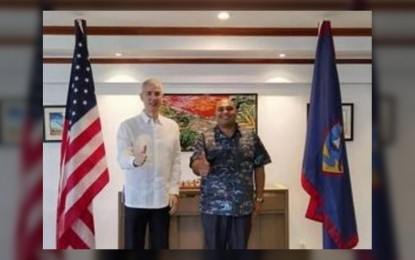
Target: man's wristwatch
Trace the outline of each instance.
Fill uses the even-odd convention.
[[[135,164],[134,160],[133,159],[132,163],[134,167],[138,167],[140,165]]]
[[[258,197],[254,200],[257,202],[261,204],[265,201],[264,200],[262,197]]]
[[[144,164],[135,164],[135,162],[133,159],[132,163],[135,168],[138,167],[142,166]]]

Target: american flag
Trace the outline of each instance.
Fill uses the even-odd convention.
[[[18,260],[34,260],[41,259],[43,231],[42,212],[43,184],[42,175],[43,171],[42,164],[42,132],[43,128],[42,115],[42,67],[37,64],[33,68],[31,78],[29,93],[24,121],[23,125],[20,155],[21,161],[19,180],[20,193],[19,204],[19,209],[16,228],[15,241],[15,258]],[[35,50],[34,58],[37,63],[42,57],[41,45],[41,39],[39,36]]]
[[[86,20],[75,20],[75,27],[76,40],[69,85],[61,147],[60,172],[60,178],[58,194],[56,240],[58,249],[74,248],[79,249],[95,248],[95,235],[92,203],[94,198],[104,187],[109,181],[109,176],[105,154],[105,149],[101,130],[101,126],[97,104],[86,38]]]

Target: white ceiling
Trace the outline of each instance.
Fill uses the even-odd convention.
[[[123,57],[128,57],[149,58],[153,57],[170,58],[204,57],[241,58],[262,58],[266,57],[271,58],[276,57],[281,53],[287,54],[286,58],[314,58],[317,37],[257,37],[246,36],[242,37],[232,36],[97,36],[93,35],[88,37],[88,45],[91,57],[114,57],[117,52],[123,53]],[[335,37],[335,45],[338,58],[371,58],[372,41],[371,37]],[[43,37],[44,50],[43,50],[44,56],[51,57],[69,57],[73,54],[74,36],[70,35],[61,36],[51,35],[47,35]]]
[[[223,21],[216,18],[218,11],[43,11],[43,25],[49,25],[72,26],[75,19],[80,18],[87,20],[88,26],[141,26],[204,27],[304,27],[308,28],[317,26],[318,22],[324,19],[331,21],[333,27],[372,28],[372,11],[269,11],[229,11],[230,19]]]
[[[43,11],[43,26],[73,26],[75,19],[80,18],[87,20],[87,26],[126,26],[149,27],[246,27],[269,28],[317,28],[318,22],[325,20],[330,20],[333,28],[372,28],[372,15],[370,11],[305,11],[230,11],[230,18],[224,22],[216,18],[217,11]],[[315,55],[317,37],[226,36],[133,36],[89,35],[87,40],[91,58],[117,58],[114,53],[122,53],[122,58],[257,58],[278,58],[279,53],[286,53],[286,58],[299,59],[312,59]],[[94,76],[95,80],[107,81],[115,73],[136,74],[132,81],[137,81],[156,75],[165,81],[178,82],[195,82],[199,77],[202,82],[237,82],[244,79],[250,82],[265,82],[271,78],[286,73],[288,82],[309,81],[312,64],[296,65],[245,64],[231,64],[218,66],[193,64],[184,65],[170,64],[95,64]],[[337,58],[353,58],[364,59],[372,57],[372,37],[334,37]],[[74,45],[74,35],[43,35],[43,57],[71,57]],[[67,68],[68,64],[46,64],[44,72],[44,81],[57,82],[56,71],[52,74],[55,68]],[[340,66],[347,69],[346,75],[352,75],[354,70],[360,74],[362,69],[371,71],[371,65],[357,65],[352,64]],[[204,71],[211,76],[203,77]]]

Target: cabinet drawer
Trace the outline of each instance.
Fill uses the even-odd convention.
[[[286,194],[282,193],[264,193],[264,202],[262,205],[261,210],[264,211],[284,210],[287,207],[286,202]]]
[[[191,214],[189,215],[199,214],[199,202],[200,204],[199,196],[193,196],[189,197],[180,197],[179,201],[179,205],[178,209],[177,214]]]

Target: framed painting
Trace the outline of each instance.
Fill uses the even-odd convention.
[[[394,95],[389,94],[385,94],[380,96],[379,103],[379,127],[380,140],[383,145],[387,146],[391,145],[395,141],[396,129],[397,117],[396,119],[397,111],[396,103]]]
[[[0,135],[1,133],[0,139],[1,143],[5,145],[14,145],[19,143],[22,138],[22,134],[23,124],[25,117],[25,110],[26,106],[23,99],[12,99],[8,100],[4,100],[0,101],[0,111],[1,115],[0,126]]]
[[[44,142],[60,142],[62,139],[63,126],[65,114],[65,106],[44,106]]]
[[[232,99],[236,102],[238,109],[237,119],[236,120],[239,125],[251,130],[257,132],[257,94],[165,94],[162,107],[161,106],[160,112],[162,115],[172,119],[178,123],[180,130],[180,142],[182,151],[192,151],[194,143],[198,135],[203,131],[215,126],[216,125],[215,116],[216,103],[220,100],[226,98]]]
[[[344,127],[344,131],[345,141],[352,141],[354,137],[353,133],[354,123],[354,104],[352,103],[343,103],[342,106],[342,112]]]
[[[345,141],[352,141],[354,137],[353,129],[354,127],[354,104],[352,103],[342,103],[342,112],[344,127],[344,133]],[[308,118],[309,108],[310,104],[308,102],[307,107],[307,116]]]

